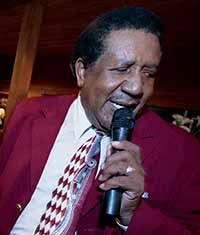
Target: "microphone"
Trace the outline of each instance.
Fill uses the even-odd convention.
[[[131,138],[131,133],[134,126],[135,116],[135,115],[132,109],[128,108],[120,108],[115,111],[112,119],[111,130],[111,139],[114,141],[126,140],[130,140]],[[122,189],[118,188],[119,189],[111,189],[107,191],[104,193],[103,206],[103,210],[106,216],[112,219],[113,217],[113,219],[119,215],[120,211],[121,202],[122,194],[123,193]]]

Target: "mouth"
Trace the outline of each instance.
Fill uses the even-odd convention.
[[[117,109],[124,108],[125,106],[114,103],[113,102],[113,106]]]
[[[115,101],[111,101],[112,105],[117,109],[124,108],[132,108],[133,110],[137,107],[138,103],[139,102],[129,102]]]

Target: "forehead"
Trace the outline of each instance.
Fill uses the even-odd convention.
[[[116,30],[111,32],[105,39],[105,50],[102,56],[101,57],[112,59],[115,59],[119,61],[126,61],[124,60],[132,61],[136,61],[140,63],[146,63],[159,64],[161,55],[161,50],[159,40],[156,35],[142,31],[143,30],[128,29],[124,29],[126,30]]]

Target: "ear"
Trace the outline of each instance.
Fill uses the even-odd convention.
[[[82,58],[78,58],[75,64],[75,71],[77,80],[77,84],[80,88],[83,87],[83,86],[85,82],[85,71],[86,71],[83,60]]]

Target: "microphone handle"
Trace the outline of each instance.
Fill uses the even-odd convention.
[[[111,189],[105,192],[104,197],[104,211],[107,216],[111,218],[114,218],[118,216],[120,211],[121,202],[122,194],[123,191],[122,190],[118,188],[119,189]]]
[[[121,201],[123,190],[119,188],[114,188],[116,189],[111,189],[107,191],[104,193],[104,197],[103,204],[104,212],[108,217],[113,218],[117,217],[120,213]],[[113,141],[128,140],[130,139],[131,133],[131,129],[123,127],[119,127],[121,128],[113,128],[111,135]]]

